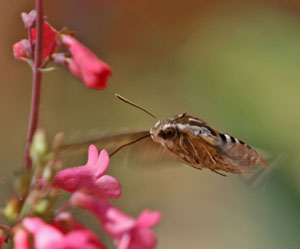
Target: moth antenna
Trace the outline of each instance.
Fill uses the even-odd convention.
[[[152,135],[150,133],[146,135],[136,139],[137,140],[134,140],[128,143],[122,145],[115,150],[111,153],[110,154],[109,156],[111,157],[112,156],[116,153],[123,148],[135,143],[141,140],[150,136]]]
[[[158,120],[159,120],[156,116],[149,111],[142,107],[130,101],[116,93],[115,96],[124,102],[133,106],[145,112],[154,118]]]

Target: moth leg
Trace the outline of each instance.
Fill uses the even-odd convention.
[[[214,159],[211,154],[207,149],[206,147],[202,145],[202,146],[206,152],[210,159],[213,165],[216,165],[217,163]],[[211,167],[212,166],[207,165],[207,168],[216,173],[222,176],[226,177],[227,175],[224,174],[219,172],[219,171],[216,170]]]
[[[208,167],[208,169],[216,173],[217,174],[221,175],[222,176],[226,177],[228,176],[224,174],[219,172],[216,170],[210,167]]]
[[[185,139],[184,136],[180,136],[180,140],[179,141],[181,149],[188,155],[190,154],[189,151],[186,150],[184,144]],[[189,141],[188,138],[187,141]]]
[[[197,162],[199,165],[200,161],[200,158],[198,153],[195,147],[192,142],[188,139],[185,140],[190,144],[190,145],[192,148],[194,152],[194,158]]]
[[[213,165],[214,165],[218,164],[216,162],[209,151],[207,149],[205,146],[201,145],[204,150],[205,150],[211,161]]]
[[[184,160],[189,164],[191,164],[191,160],[193,159],[198,165],[200,163],[200,159],[193,145],[190,141],[190,140],[185,137],[186,136],[181,136],[179,141],[181,149],[185,152],[186,156]],[[191,151],[190,146],[191,146],[194,153]],[[188,157],[190,158],[187,158]]]

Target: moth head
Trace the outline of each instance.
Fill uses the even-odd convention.
[[[178,138],[178,128],[177,123],[180,119],[184,118],[186,114],[184,113],[185,114],[176,115],[175,117],[162,120],[159,120],[150,131],[151,136],[154,141],[160,143],[164,144],[165,143],[171,143]]]
[[[159,120],[153,128],[151,128],[150,132],[152,139],[156,142],[163,144],[169,141],[170,142],[171,142],[177,138],[178,132],[175,126],[171,124],[165,123],[163,122],[164,120],[160,121]]]

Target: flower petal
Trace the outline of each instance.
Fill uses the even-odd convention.
[[[50,55],[56,52],[58,48],[58,44],[56,40],[57,35],[58,33],[48,22],[44,22],[43,25],[43,49],[42,58],[44,59],[48,57]],[[31,34],[32,40],[36,40],[36,28],[32,28],[34,29],[31,29]]]
[[[98,156],[98,151],[96,146],[92,144],[89,146],[88,153],[88,158],[87,165],[93,165],[97,162]]]
[[[28,55],[30,52],[30,44],[28,40],[24,39],[22,39],[22,40],[18,42],[13,45],[13,52],[14,56],[17,60],[21,60],[23,58],[29,58]]]
[[[97,178],[104,174],[108,168],[109,166],[110,161],[108,152],[106,150],[102,150],[97,161],[94,165],[90,165],[94,167],[95,173],[95,177]]]
[[[118,180],[115,179],[115,178],[108,175],[103,175],[102,178],[101,176],[97,182],[97,186],[98,184],[99,188],[103,194],[104,195],[102,195],[104,199],[116,199],[120,197],[121,193],[121,186]]]
[[[127,215],[110,204],[109,202],[97,200],[83,193],[74,193],[70,199],[71,205],[85,209],[89,211],[95,215],[98,219],[102,225],[105,231],[113,238],[119,249],[151,249],[155,247],[157,240],[155,235],[149,228],[157,223],[161,217],[161,214],[158,212],[150,212],[149,210],[145,210],[140,216],[137,220],[134,219]]]
[[[74,193],[76,191],[83,191],[90,194],[99,199],[105,199],[110,198],[115,199],[119,197],[121,193],[121,186],[119,182],[114,178],[107,175],[103,175],[107,169],[109,165],[109,156],[106,150],[102,150],[99,156],[97,149],[94,145],[90,145],[88,153],[89,157],[86,165],[77,167],[69,168],[62,170],[56,174],[54,178],[53,185],[62,189],[66,191]]]
[[[30,245],[29,234],[23,229],[18,227],[14,234],[14,249],[30,249]],[[1,245],[0,247],[1,249]]]
[[[23,225],[26,229],[28,231],[34,235],[34,240],[35,248],[38,249],[56,249],[60,248],[61,242],[63,238],[63,234],[58,230],[50,225],[45,223],[44,221],[39,218],[33,217],[23,219]]]
[[[152,212],[149,210],[144,210],[140,215],[137,221],[139,226],[141,227],[148,228],[152,227],[157,224],[160,220],[162,215],[161,214],[160,212],[156,211],[157,212]]]
[[[72,58],[66,61],[69,71],[84,82],[87,86],[93,89],[100,90],[104,89],[108,80],[109,76],[111,76],[112,72],[110,68],[106,63],[102,61],[87,48],[73,37],[69,35],[61,35],[62,43],[67,46],[69,50],[72,55]]]
[[[133,233],[129,249],[151,249],[155,247],[157,242],[156,236],[154,234],[151,230],[147,229],[135,229],[135,231]]]

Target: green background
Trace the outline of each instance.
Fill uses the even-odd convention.
[[[62,1],[45,1],[45,11],[51,24],[58,29],[66,26],[77,32],[77,38],[90,48],[113,68],[114,73],[105,91],[92,91],[61,67],[44,75],[41,111],[41,122],[47,131],[50,141],[58,131],[65,131],[69,141],[84,139],[103,133],[150,128],[156,122],[145,114],[126,105],[114,98],[115,91],[147,108],[161,118],[186,112],[205,120],[215,128],[239,138],[253,146],[262,149],[275,156],[281,155],[286,159],[261,188],[252,188],[235,175],[222,177],[207,170],[198,171],[186,166],[162,168],[157,161],[152,169],[139,170],[139,166],[126,159],[126,150],[112,158],[109,173],[121,181],[123,192],[122,197],[113,203],[136,218],[145,207],[162,211],[163,218],[155,230],[159,240],[158,248],[199,248],[230,249],[234,248],[291,249],[299,248],[300,240],[300,135],[300,3],[296,1],[228,1],[221,3],[214,1],[129,0],[125,1],[66,0]],[[22,166],[28,120],[31,91],[31,71],[26,64],[13,59],[11,44],[27,36],[19,14],[24,11],[33,9],[33,1],[7,0],[0,2],[0,49],[1,53],[0,64],[0,176],[11,184],[14,171]],[[1,188],[1,205],[10,196],[3,184]],[[101,231],[96,222],[91,219],[93,230]],[[84,161],[76,162],[66,166],[76,166]]]

